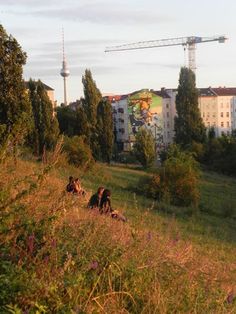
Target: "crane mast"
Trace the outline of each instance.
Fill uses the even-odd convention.
[[[223,43],[228,39],[224,36],[202,37],[192,36],[187,37],[173,38],[157,40],[143,41],[138,42],[134,43],[108,47],[105,50],[105,52],[112,52],[143,49],[161,47],[178,46],[180,45],[188,49],[188,59],[189,67],[194,73],[196,69],[196,44],[217,41],[220,43]]]

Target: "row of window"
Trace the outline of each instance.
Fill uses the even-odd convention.
[[[228,120],[225,125],[224,121],[223,123],[222,121],[221,124],[220,124],[222,128],[226,127],[229,128],[230,127],[230,123]],[[216,127],[216,123],[215,121],[212,125],[210,122],[207,122],[207,127],[214,126],[212,127]]]
[[[229,115],[230,117],[229,112],[226,112],[224,116],[224,112],[221,112],[220,115],[220,117],[224,118],[222,117],[226,116],[224,117],[229,117]],[[205,117],[209,118],[210,117],[210,113],[208,111],[207,113],[203,112],[202,117],[204,118]],[[216,113],[214,112],[212,115],[213,119],[214,118],[216,117]]]

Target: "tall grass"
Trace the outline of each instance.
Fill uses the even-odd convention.
[[[10,159],[0,168],[1,230],[0,236],[1,246],[0,308],[2,313],[227,313],[235,313],[236,309],[235,295],[236,269],[234,256],[236,256],[235,242],[226,243],[225,238],[214,236],[214,232],[207,230],[203,233],[209,213],[204,213],[204,208],[196,216],[177,212],[177,208],[164,204],[159,204],[134,193],[132,188],[146,172],[119,167],[106,167],[98,164],[93,172],[84,174],[79,170],[66,165],[55,167],[56,155],[45,164],[19,160],[16,166]],[[67,178],[70,174],[80,176],[89,194],[100,185],[104,185],[112,189],[113,204],[128,216],[128,223],[119,222],[86,208],[87,199],[67,195],[64,191]],[[213,177],[202,180],[202,200],[206,207],[209,199],[213,198],[211,185],[220,183]],[[229,223],[234,219],[214,216],[216,221],[212,228],[219,228],[218,220]],[[208,185],[208,193],[204,186]]]

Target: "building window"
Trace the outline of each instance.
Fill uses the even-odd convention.
[[[224,122],[221,122],[221,127],[224,127]]]
[[[124,113],[124,109],[123,108],[119,108],[118,111],[120,113]]]
[[[231,135],[230,134],[230,131],[227,131],[227,136]]]
[[[167,117],[168,119],[169,117],[169,112],[166,113]]]
[[[167,137],[170,138],[170,132],[167,132]]]
[[[212,115],[213,119],[214,118],[216,117],[216,113],[214,112]]]
[[[221,117],[223,117],[223,112],[221,112]]]
[[[168,109],[169,108],[169,104],[166,104],[166,108]]]
[[[226,117],[229,117],[229,112],[227,112],[226,115]]]
[[[210,113],[208,111],[207,116],[208,119],[210,117]]]
[[[167,122],[167,128],[171,127],[170,126],[169,122]]]
[[[209,123],[208,121],[207,126],[210,127],[210,122]]]
[[[229,129],[230,125],[229,121],[227,121],[227,122],[227,126]]]
[[[205,116],[205,112],[203,112],[203,119]]]

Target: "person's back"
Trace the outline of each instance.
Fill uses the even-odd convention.
[[[74,180],[72,176],[69,177],[69,182],[66,187],[66,191],[69,193],[73,193],[74,191]]]

